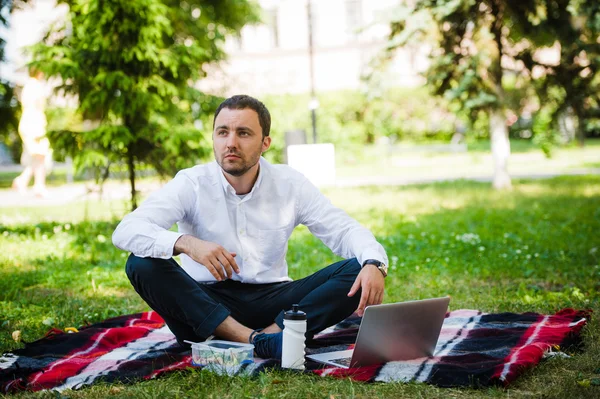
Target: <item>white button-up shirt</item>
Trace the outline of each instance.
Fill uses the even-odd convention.
[[[258,177],[250,193],[244,196],[236,195],[234,188],[227,182],[219,165],[215,162],[182,170],[169,182],[159,190],[148,197],[139,208],[127,215],[117,227],[112,237],[114,245],[137,256],[168,259],[173,256],[174,245],[181,235],[186,234],[222,245],[227,251],[237,253],[235,259],[240,269],[240,274],[233,272],[232,279],[248,283],[265,283],[289,281],[286,258],[288,239],[297,225],[303,224],[337,255],[346,258],[356,257],[361,264],[368,259],[376,259],[387,264],[388,260],[384,249],[375,239],[372,233],[331,203],[305,176],[286,165],[272,165],[261,157]],[[215,282],[214,278],[205,267],[181,253],[181,267],[198,282]],[[176,223],[178,224],[178,232],[168,230]]]

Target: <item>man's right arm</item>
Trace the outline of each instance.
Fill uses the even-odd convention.
[[[152,194],[134,211],[129,214],[119,223],[112,236],[113,244],[120,249],[131,252],[136,256],[168,259],[173,256],[173,250],[176,242],[183,234],[169,230],[175,223],[193,217],[188,211],[193,208],[195,193],[192,181],[180,172],[176,177],[156,192]]]
[[[226,250],[221,246],[212,242],[202,240],[193,236],[168,230],[178,221],[187,220],[193,224],[195,217],[193,212],[197,211],[197,200],[192,181],[186,176],[180,173],[160,190],[154,193],[137,209],[125,217],[115,230],[112,237],[113,242],[116,247],[131,252],[136,256],[168,259],[172,257],[183,253],[205,267],[219,281],[232,277],[233,270],[239,274],[240,270],[234,258],[237,255]]]
[[[184,253],[197,262],[203,265],[214,276],[217,281],[221,281],[232,277],[233,270],[239,274],[240,270],[234,258],[236,254],[228,251],[220,245],[212,242],[202,240],[187,234],[182,236],[175,242],[174,249],[174,255]]]

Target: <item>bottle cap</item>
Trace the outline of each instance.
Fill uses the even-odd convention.
[[[284,319],[287,320],[306,320],[306,313],[298,309],[299,305],[295,303],[292,307],[292,310],[289,310],[284,313]]]

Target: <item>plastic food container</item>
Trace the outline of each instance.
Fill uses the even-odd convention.
[[[254,362],[254,345],[222,340],[213,340],[199,343],[188,342],[192,345],[192,363],[197,366],[209,367],[222,367],[228,370],[233,370],[244,364]]]

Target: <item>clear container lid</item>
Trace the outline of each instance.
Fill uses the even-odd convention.
[[[205,349],[209,348],[216,351],[223,350],[221,351],[230,350],[253,350],[255,345],[249,344],[236,342],[232,341],[216,340],[211,340],[209,341],[201,342],[197,342],[185,341],[191,344],[192,348],[201,349]]]

